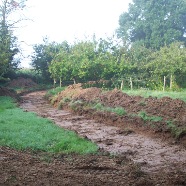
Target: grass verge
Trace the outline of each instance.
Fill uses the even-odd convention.
[[[24,112],[22,109],[16,108],[16,103],[15,105],[14,100],[9,97],[0,97],[0,104],[0,146],[6,146],[20,150],[24,150],[29,149],[35,151],[41,151],[57,153],[59,152],[68,153],[74,153],[83,154],[92,153],[96,153],[98,148],[95,144],[79,137],[73,132],[65,130],[55,125],[47,119],[39,117],[36,114],[28,112]]]
[[[123,92],[128,93],[126,94],[137,96],[141,96],[146,98],[150,96],[160,98],[167,96],[165,97],[170,97],[174,99],[180,99],[186,102],[186,90],[184,90],[180,92],[167,92],[159,91],[143,90],[123,90]]]

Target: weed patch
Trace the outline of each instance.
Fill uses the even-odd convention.
[[[65,89],[65,87],[57,87],[48,91],[47,92],[45,95],[45,98],[48,99],[53,96],[57,95],[57,94]]]
[[[159,122],[162,121],[162,117],[156,116],[151,116],[147,115],[145,111],[140,111],[142,112],[139,112],[138,116],[140,117],[145,121]]]
[[[92,108],[99,111],[105,111],[115,113],[120,116],[125,115],[127,113],[124,108],[120,107],[110,108],[112,107],[106,107],[100,103],[98,103],[94,105],[93,104]]]
[[[171,132],[174,137],[178,139],[182,136],[186,134],[186,128],[179,128],[172,122],[174,121],[166,121],[168,129],[170,129]]]

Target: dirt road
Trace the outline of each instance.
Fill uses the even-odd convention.
[[[98,144],[99,147],[105,151],[115,154],[120,154],[124,155],[129,158],[138,163],[142,166],[142,170],[146,172],[156,172],[160,170],[165,170],[166,172],[170,172],[176,170],[186,172],[186,150],[181,148],[179,145],[171,145],[158,139],[153,139],[128,128],[125,130],[121,130],[120,128],[109,126],[105,123],[98,123],[92,120],[89,120],[82,116],[73,115],[73,114],[67,111],[54,108],[49,104],[47,102],[43,97],[45,93],[43,90],[39,92],[29,93],[29,94],[22,96],[23,101],[20,107],[27,111],[31,111],[36,113],[40,116],[48,118],[54,121],[58,125],[66,129],[76,131],[79,135],[84,137]]]

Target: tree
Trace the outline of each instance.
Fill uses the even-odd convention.
[[[120,26],[117,31],[119,37],[131,43],[138,42],[145,47],[155,49],[159,49],[165,45],[168,45],[173,42],[178,41],[183,42],[186,46],[186,36],[185,38],[186,30],[186,0],[133,0],[133,4],[129,4],[129,8],[128,12],[121,14],[119,20],[119,24]]]
[[[32,56],[32,60],[31,64],[38,73],[41,73],[42,77],[43,77],[44,81],[50,81],[50,74],[48,68],[49,70],[49,66],[52,61],[58,53],[60,50],[62,44],[58,44],[54,42],[50,43],[46,37],[43,41],[45,42],[42,44],[38,44],[33,47],[34,51],[34,55]],[[68,47],[66,46],[65,46],[63,47]],[[68,51],[68,48],[67,49]]]
[[[13,60],[15,55],[16,54],[20,51],[19,50],[16,45],[16,37],[13,36],[13,32],[15,24],[22,20],[21,19],[17,20],[11,20],[10,17],[15,11],[19,11],[23,9],[25,5],[26,0],[19,1],[7,0],[4,0],[0,1],[0,68],[0,78],[4,76],[4,74],[13,69],[17,67],[19,61],[15,61]]]
[[[98,75],[98,73],[97,75],[98,69],[95,69],[95,59],[96,55],[95,50],[95,44],[91,41],[79,41],[72,46],[70,57],[71,73],[71,77],[74,81],[75,82],[78,80],[93,80],[97,79]]]
[[[158,78],[162,83],[159,84],[163,84],[163,78],[164,76],[169,79],[170,87],[172,89],[171,84],[173,83],[178,85],[182,87],[186,86],[186,49],[182,43],[174,42],[176,43],[173,43],[169,46],[165,46],[160,49],[160,51],[157,51],[152,54],[152,58],[148,64],[146,65],[147,69],[151,72],[151,80],[157,84],[159,83]]]
[[[59,78],[60,81],[60,88],[62,85],[62,81],[70,79],[70,72],[69,68],[70,64],[69,57],[69,47],[65,47],[61,48],[59,52],[54,58],[50,64],[49,67],[49,71],[51,74],[52,79],[53,77],[54,83],[54,85]],[[68,45],[64,45],[62,46],[66,46]]]

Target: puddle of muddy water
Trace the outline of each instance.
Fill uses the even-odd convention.
[[[182,171],[186,171],[186,150],[182,149],[177,145],[171,146],[157,139],[156,140],[146,136],[140,135],[137,131],[129,133],[125,133],[119,132],[119,128],[105,125],[107,124],[99,123],[92,120],[85,119],[83,116],[77,116],[73,115],[69,112],[64,110],[57,110],[56,108],[52,108],[43,97],[45,92],[33,92],[35,93],[30,93],[22,97],[23,101],[20,107],[25,110],[34,112],[41,116],[46,117],[54,121],[57,125],[66,129],[74,131],[83,137],[87,138],[92,141],[96,143],[99,147],[105,151],[115,154],[122,154],[130,158],[134,161],[140,163],[145,171],[155,171],[160,169],[164,169],[168,171],[177,168]]]

